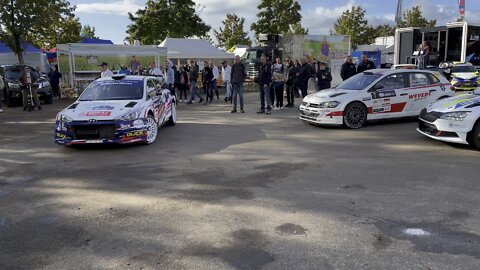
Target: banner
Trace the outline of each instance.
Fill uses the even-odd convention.
[[[459,3],[459,8],[460,14],[462,17],[465,16],[465,0],[460,0],[458,1]]]

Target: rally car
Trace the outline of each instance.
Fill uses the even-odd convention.
[[[75,103],[62,110],[56,117],[55,142],[62,145],[95,144],[123,144],[140,143],[151,144],[157,139],[159,125],[176,125],[176,103],[175,98],[168,89],[162,87],[163,83],[160,79],[153,77],[135,76],[115,75],[111,77],[98,79],[89,85]]]
[[[334,88],[317,92],[306,96],[300,106],[300,119],[313,124],[322,125],[342,125],[354,129],[363,127],[368,120],[374,120],[413,116],[418,116],[425,107],[434,101],[455,95],[448,80],[437,72],[424,70],[394,69],[377,69],[368,71],[355,75]]]
[[[468,63],[453,63],[451,69],[451,83],[457,91],[472,91],[476,89],[480,84],[480,75],[478,71],[472,64]]]
[[[437,140],[453,143],[468,144],[473,145],[480,150],[480,92],[477,91],[473,94],[466,94],[442,100],[430,105],[421,112],[419,119],[419,127],[417,130],[424,135]]]

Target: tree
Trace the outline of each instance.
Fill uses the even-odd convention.
[[[166,37],[176,38],[199,37],[205,37],[211,28],[200,17],[196,11],[196,5],[194,1],[190,0],[148,0],[144,9],[139,9],[135,14],[129,13],[129,18],[132,22],[127,28],[127,40],[131,45],[134,40],[140,40],[141,43],[149,45],[161,43]]]
[[[436,20],[428,20],[424,17],[422,12],[419,6],[414,6],[412,9],[408,10],[403,13],[403,20],[396,26],[400,28],[407,27],[419,27],[423,28],[434,27],[436,26]]]
[[[349,35],[351,39],[351,45],[354,50],[360,45],[365,44],[370,44],[374,42],[373,28],[368,25],[368,22],[365,18],[365,12],[361,6],[352,6],[352,8],[343,12],[342,14],[337,20],[334,25],[334,29],[336,34],[343,35]]]
[[[90,26],[90,25],[87,24],[83,26],[80,32],[80,36],[83,38],[98,39],[95,32],[95,27]]]
[[[21,0],[0,0],[0,28],[2,28],[0,39],[4,41],[18,56],[20,64],[24,64],[23,49],[23,43],[28,42],[35,43],[35,33],[46,33],[51,26],[52,22],[56,22],[63,16],[67,17],[72,15],[75,7],[71,7],[68,0],[37,0],[33,1]]]
[[[301,8],[300,4],[296,1],[292,0],[262,0],[260,4],[256,7],[260,10],[257,14],[257,21],[251,25],[250,29],[255,32],[257,39],[259,34],[304,34],[309,31],[301,26],[301,22],[302,16],[300,12]]]
[[[33,35],[29,38],[33,44],[39,47],[44,48],[50,48],[54,47],[58,44],[75,43],[81,41],[80,34],[81,24],[78,18],[76,18],[73,14],[66,17],[61,17],[56,21],[51,23],[48,28],[37,30],[39,31],[31,31],[30,34]]]
[[[378,37],[392,36],[395,35],[395,27],[392,26],[388,24],[382,24],[384,25],[379,25],[373,29],[375,38]]]
[[[224,28],[220,27],[218,31],[213,29],[214,34],[218,42],[216,46],[221,47],[228,49],[238,44],[246,45],[251,46],[251,41],[249,37],[248,38],[248,33],[244,31],[245,18],[239,17],[235,14],[227,14],[226,19],[222,21]]]

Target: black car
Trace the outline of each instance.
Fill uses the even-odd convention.
[[[22,90],[20,80],[21,73],[25,67],[29,67],[31,71],[31,77],[35,82],[32,86],[32,90],[37,91],[37,94],[40,100],[45,102],[45,104],[52,104],[53,98],[51,86],[47,78],[41,75],[38,71],[33,68],[29,66],[23,65],[0,65],[0,75],[3,79],[5,83],[5,87],[3,91],[5,102],[9,107],[22,103]]]

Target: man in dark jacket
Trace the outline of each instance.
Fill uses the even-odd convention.
[[[357,70],[357,74],[360,73],[361,73],[367,70],[374,69],[376,68],[375,64],[370,60],[368,58],[366,54],[362,54],[362,62],[358,65]]]
[[[213,100],[213,94],[211,84],[212,79],[213,81],[213,75],[212,70],[209,65],[207,61],[205,61],[204,64],[204,68],[202,71],[202,80],[204,91],[204,92],[206,95],[206,101],[204,105],[205,105]]]
[[[231,82],[233,86],[233,107],[231,111],[231,113],[236,113],[237,111],[237,95],[239,96],[240,102],[240,109],[241,113],[245,113],[244,109],[243,86],[247,76],[246,71],[245,65],[241,62],[240,57],[241,56],[237,55],[235,57],[235,63],[232,67],[231,76]]]
[[[287,58],[286,61],[286,87],[287,99],[287,103],[286,107],[291,108],[295,107],[294,106],[295,94],[295,86],[294,84],[296,73],[295,67],[292,60],[289,59],[291,58]]]
[[[330,71],[326,68],[326,64],[323,62],[322,61],[319,65],[319,68],[317,73],[318,85],[318,91],[331,88],[332,75],[331,75]]]
[[[305,98],[308,94],[308,81],[312,76],[311,71],[311,67],[308,63],[305,58],[302,58],[301,63],[301,65],[298,70],[297,75],[300,91],[301,89],[302,97]]]
[[[199,98],[199,104],[203,102],[204,100],[201,95],[197,92],[196,85],[198,79],[199,73],[199,67],[193,60],[189,62],[191,66],[190,71],[190,77],[191,91],[191,95],[189,101],[185,104],[192,104],[192,102],[195,98],[195,96],[198,96]]]
[[[353,76],[356,75],[356,67],[351,56],[347,56],[346,61],[341,67],[341,77],[344,81]]]
[[[261,106],[259,111],[256,113],[264,113],[271,114],[271,96],[270,89],[272,74],[271,69],[271,65],[268,63],[265,55],[262,55],[260,60],[261,64],[257,81],[259,88]]]
[[[55,65],[54,69],[50,72],[49,71],[48,75],[52,89],[52,90],[54,97],[55,100],[59,100],[61,98],[60,87],[60,79],[62,78],[62,74],[58,71],[58,65]]]

